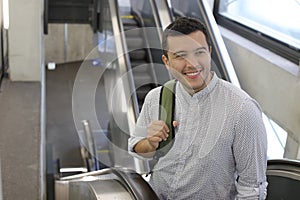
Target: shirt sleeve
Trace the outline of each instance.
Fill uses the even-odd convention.
[[[262,117],[262,113],[258,103],[251,99],[246,99],[242,105],[235,126],[235,136],[233,146],[233,151],[236,163],[237,174],[238,176],[236,186],[238,194],[237,195],[237,199],[266,199],[266,192],[267,184],[266,179],[267,157],[267,136]]]
[[[150,123],[155,119],[157,118],[158,120],[158,113],[159,107],[158,109],[159,103],[159,99],[157,99],[157,95],[159,98],[159,95],[160,87],[158,87],[148,93],[145,98],[144,103],[137,121],[134,132],[133,132],[128,140],[128,148],[129,154],[140,159],[146,160],[150,160],[153,158],[146,158],[135,153],[133,148],[138,142],[147,137],[147,128]]]

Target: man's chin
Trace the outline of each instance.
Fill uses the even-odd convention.
[[[197,92],[201,91],[204,87],[204,85],[202,84],[196,84],[198,85],[192,84],[184,84],[184,88],[191,94],[197,93]]]

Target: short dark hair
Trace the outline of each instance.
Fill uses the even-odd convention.
[[[168,44],[167,39],[169,36],[176,36],[183,35],[181,34],[187,35],[196,31],[202,31],[206,38],[206,40],[209,47],[210,45],[210,41],[208,35],[207,29],[205,25],[198,19],[189,17],[180,17],[178,18],[168,26],[166,28],[163,32],[162,39],[162,46],[163,54],[167,57],[168,48]]]

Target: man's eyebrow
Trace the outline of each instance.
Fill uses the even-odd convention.
[[[187,51],[181,50],[179,51],[171,52],[171,53],[176,55],[181,54],[187,53]]]
[[[200,50],[207,50],[207,48],[203,46],[201,47],[200,47],[194,50],[194,52]]]

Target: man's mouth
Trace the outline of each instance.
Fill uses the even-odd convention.
[[[189,72],[187,72],[184,73],[184,75],[191,79],[194,79],[200,76],[201,70],[197,71]]]

